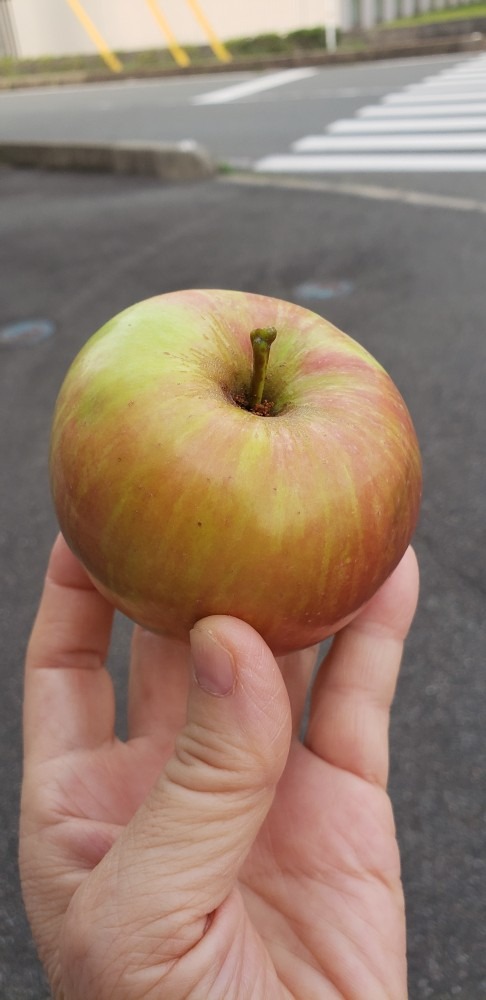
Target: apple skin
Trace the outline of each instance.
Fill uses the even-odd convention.
[[[147,628],[185,640],[195,621],[212,614],[231,614],[253,625],[277,655],[311,645],[338,631],[369,600],[399,562],[408,545],[417,522],[421,493],[421,460],[413,423],[400,393],[379,363],[362,347],[319,316],[299,306],[260,295],[223,290],[187,290],[158,296],[130,307],[109,322],[86,343],[68,371],[55,407],[50,448],[50,476],[54,503],[62,533],[100,591],[125,615]],[[274,325],[275,329],[264,393],[275,403],[270,417],[250,412],[235,403],[234,397],[248,390],[252,369],[251,330]]]

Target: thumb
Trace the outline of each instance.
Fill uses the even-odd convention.
[[[185,955],[205,934],[209,918],[230,895],[243,862],[272,803],[276,784],[286,763],[291,735],[291,715],[286,687],[274,657],[259,635],[248,625],[234,618],[215,616],[200,621],[191,632],[191,649],[194,671],[188,702],[187,722],[177,738],[173,754],[149,796],[90,878],[90,899],[84,899],[93,929],[93,914],[103,908],[103,927],[114,927],[117,945],[159,967]],[[107,964],[105,931],[102,964]]]

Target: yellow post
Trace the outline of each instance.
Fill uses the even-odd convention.
[[[155,0],[145,0],[165,36],[167,40],[169,49],[174,59],[179,66],[186,67],[189,65],[190,61],[188,54],[179,45],[166,18],[162,13]]]
[[[187,0],[188,4],[197,20],[207,37],[210,45],[214,53],[221,62],[229,62],[232,58],[230,53],[221,41],[217,37],[214,31],[203,12],[198,0]]]
[[[86,32],[93,42],[99,53],[105,62],[113,72],[120,72],[123,68],[121,63],[117,57],[108,47],[105,41],[84,9],[80,0],[67,0],[67,2],[80,22]]]

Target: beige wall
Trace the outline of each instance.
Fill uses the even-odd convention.
[[[283,33],[301,27],[311,27],[322,23],[326,0],[199,0],[201,7],[220,39],[275,31]],[[19,44],[19,55],[26,57],[94,52],[94,46],[65,0],[10,0]],[[145,0],[81,0],[83,7],[111,49],[125,50],[164,47],[166,41]],[[178,41],[182,43],[204,43],[207,39],[185,0],[157,0],[160,9],[169,23]]]

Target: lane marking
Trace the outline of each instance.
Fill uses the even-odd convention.
[[[447,76],[453,79],[466,79],[480,75],[483,75],[486,71],[486,65],[481,66],[469,67],[465,68],[461,66],[453,69],[441,72],[438,76],[441,78]]]
[[[470,71],[465,75],[451,72],[436,74],[426,77],[418,84],[414,86],[423,85],[438,84],[436,85],[452,82],[456,84],[467,86],[471,81],[478,80],[484,80],[486,77],[486,68],[480,71],[476,69],[474,72]]]
[[[358,110],[355,114],[360,118],[370,119],[379,118],[393,119],[411,115],[418,116],[426,116],[459,114],[463,112],[478,114],[486,113],[486,102],[471,103],[454,101],[455,102],[440,104],[434,103],[423,105],[386,106],[378,105],[366,106]]]
[[[293,154],[271,155],[258,160],[253,167],[256,172],[277,173],[293,173],[388,172],[453,172],[458,173],[484,172],[486,168],[486,154],[448,153],[437,154],[417,153],[385,154],[341,155],[337,154],[325,155],[305,155]]]
[[[410,118],[405,117],[372,119],[368,118],[339,120],[329,125],[327,131],[332,134],[341,133],[370,133],[407,132],[450,131],[486,130],[486,115],[482,116],[473,116]]]
[[[453,91],[444,93],[434,93],[430,91],[417,93],[406,92],[392,93],[387,95],[383,98],[383,102],[388,105],[414,103],[446,102],[455,102],[458,98],[458,93]],[[484,102],[486,98],[486,90],[482,92],[467,94],[466,99],[471,102],[480,101]]]
[[[486,215],[486,201],[416,191],[385,186],[356,184],[330,181],[318,178],[267,176],[251,174],[234,174],[219,178],[218,183],[289,190],[304,192],[334,194],[380,201],[395,202],[408,205],[452,210]]]
[[[197,105],[228,103],[263,91],[288,84],[314,76],[319,72],[316,68],[304,67],[263,74],[242,83],[198,95],[192,99],[191,103]]]
[[[458,80],[447,70],[419,82],[402,88],[399,92],[384,95],[380,104],[381,119],[376,107],[361,109],[351,118],[331,122],[320,135],[307,135],[292,143],[287,153],[264,156],[253,165],[256,173],[298,173],[381,172],[485,172],[486,161],[486,116],[479,117],[478,109],[486,103],[486,75],[479,74],[473,62],[474,76]],[[453,104],[457,114],[445,116],[440,104],[448,108]],[[428,115],[416,116],[416,109],[427,108]],[[464,114],[465,104],[469,109],[469,115]],[[484,99],[478,103],[478,96]],[[454,88],[453,96],[449,93]]]
[[[423,150],[431,151],[440,150],[481,150],[486,149],[486,133],[470,134],[450,134],[422,135],[424,134],[412,135],[407,134],[401,135],[390,134],[384,135],[357,135],[335,136],[327,135],[307,136],[293,143],[291,148],[299,152],[309,152],[374,151],[390,151]]]
[[[454,66],[440,71],[442,73],[446,72],[457,73],[463,73],[474,72],[478,66],[481,68],[486,65],[486,58],[484,56],[478,56],[465,62],[462,61]]]
[[[402,92],[410,93],[419,92],[428,92],[435,91],[442,92],[446,89],[453,89],[461,95],[470,91],[474,92],[486,89],[486,75],[475,81],[464,81],[438,80],[436,79],[427,83],[424,82],[407,85]]]

